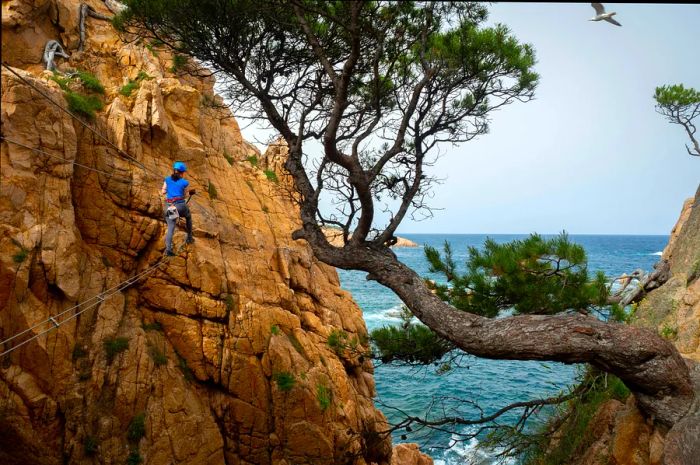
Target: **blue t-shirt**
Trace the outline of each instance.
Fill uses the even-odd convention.
[[[164,179],[166,186],[166,195],[167,199],[178,198],[184,198],[186,189],[189,185],[189,181],[183,178],[178,179],[177,181],[173,180],[171,176],[169,176]]]

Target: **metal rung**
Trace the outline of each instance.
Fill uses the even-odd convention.
[[[59,323],[52,317],[48,317],[50,318],[48,320],[52,323],[58,328],[59,327]]]

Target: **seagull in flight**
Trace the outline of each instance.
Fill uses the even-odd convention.
[[[622,26],[619,22],[611,17],[617,14],[615,12],[607,13],[606,14],[605,9],[602,3],[591,3],[591,5],[595,10],[596,16],[588,21],[599,21],[604,20],[613,24],[617,26]]]

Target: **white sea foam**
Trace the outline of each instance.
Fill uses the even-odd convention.
[[[364,314],[364,318],[367,322],[368,320],[375,321],[380,321],[390,323],[394,323],[400,320],[401,311],[403,304],[398,304],[385,310],[378,311],[374,312],[368,312]]]
[[[663,252],[661,251],[657,251],[659,252],[655,252],[648,255],[652,255],[657,256],[662,256],[663,254]]]
[[[446,458],[433,460],[435,465],[490,465],[496,463],[495,456],[501,451],[497,449],[491,449],[480,447],[479,439],[473,438],[468,441],[461,440],[460,436],[453,434],[449,443],[450,450],[445,454]],[[507,465],[515,465],[515,459],[506,459],[497,463]]]

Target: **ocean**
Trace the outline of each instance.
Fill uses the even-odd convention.
[[[464,355],[452,369],[442,374],[438,374],[438,366],[416,367],[377,364],[375,372],[377,390],[376,405],[394,425],[407,415],[437,417],[448,415],[478,418],[481,411],[487,415],[513,402],[530,400],[556,395],[573,383],[581,366],[552,363],[486,360]],[[571,240],[583,246],[587,252],[590,276],[599,270],[612,277],[640,268],[646,271],[652,270],[670,236],[588,235],[570,235]],[[393,444],[404,442],[417,442],[423,452],[433,457],[436,465],[449,465],[464,464],[485,465],[496,463],[497,451],[478,447],[483,432],[472,439],[459,433],[476,433],[475,427],[466,427],[455,432],[418,429],[415,425],[410,432],[400,428],[392,433]],[[424,277],[444,283],[444,277],[428,271],[429,266],[424,254],[424,245],[436,247],[441,251],[445,240],[451,244],[455,261],[463,266],[468,253],[468,246],[481,247],[488,236],[500,243],[524,238],[528,235],[484,234],[401,234],[420,245],[415,248],[396,248],[395,252],[399,259]],[[338,270],[342,287],[350,292],[362,310],[368,329],[400,323],[401,301],[391,291],[375,282],[365,280],[365,272]],[[514,422],[518,418],[516,413],[500,417],[503,423]],[[507,462],[516,465],[516,459]]]

